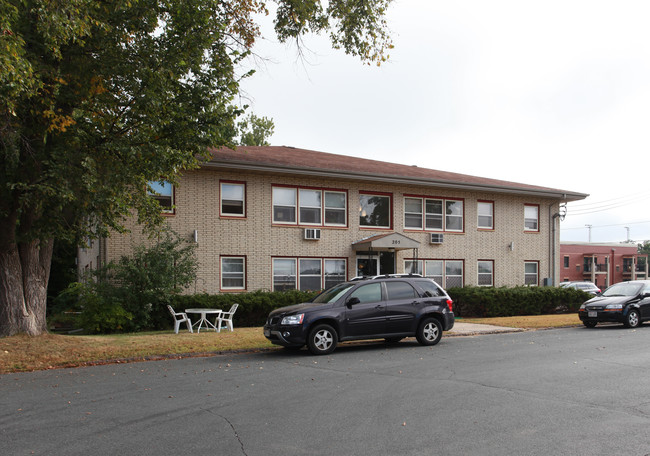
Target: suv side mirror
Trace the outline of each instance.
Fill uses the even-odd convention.
[[[349,307],[355,304],[359,304],[360,303],[360,299],[357,297],[351,297],[346,303],[347,306]]]

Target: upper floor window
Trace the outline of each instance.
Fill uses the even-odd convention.
[[[157,200],[162,209],[162,212],[167,213],[174,213],[174,189],[173,185],[166,181],[150,181],[148,184],[150,189],[147,192],[149,196]]]
[[[404,202],[404,225],[406,229],[453,231],[463,231],[464,224],[463,219],[463,200],[440,199],[436,199],[417,197],[405,197]]]
[[[524,205],[525,227],[525,231],[539,231],[539,205]]]
[[[363,193],[359,195],[359,223],[361,227],[382,228],[390,229],[392,213],[391,206],[391,196],[387,194],[377,194]]]
[[[297,201],[296,190],[295,188],[273,187],[272,191],[273,205],[273,223],[279,223],[296,224],[296,211]]]
[[[347,226],[347,194],[343,191],[303,188],[282,187],[276,186],[273,190],[273,223],[327,226]]]
[[[479,201],[477,204],[477,212],[478,216],[477,225],[479,229],[494,229],[494,203],[487,201]]]
[[[245,183],[221,182],[220,189],[220,205],[221,215],[225,216],[240,217],[244,217],[246,213],[245,202]]]

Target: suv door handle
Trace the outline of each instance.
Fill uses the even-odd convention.
[[[379,310],[383,308],[383,307],[382,305],[378,305],[374,308],[377,310]]]

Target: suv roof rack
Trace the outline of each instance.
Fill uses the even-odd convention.
[[[358,276],[351,279],[350,281],[371,280],[379,279],[396,278],[410,277],[419,278],[424,277],[420,274],[408,273],[410,274],[389,274],[370,276]]]

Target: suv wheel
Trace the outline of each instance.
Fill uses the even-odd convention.
[[[313,328],[310,332],[308,339],[308,347],[310,352],[315,355],[325,355],[331,353],[336,348],[338,336],[334,328],[326,324],[321,324]]]
[[[624,325],[629,328],[634,328],[639,326],[640,322],[639,314],[637,310],[630,310],[625,320],[625,321]]]
[[[420,324],[416,333],[416,337],[419,343],[423,345],[433,345],[437,344],[440,340],[443,332],[441,323],[437,319],[433,318],[425,318]]]

